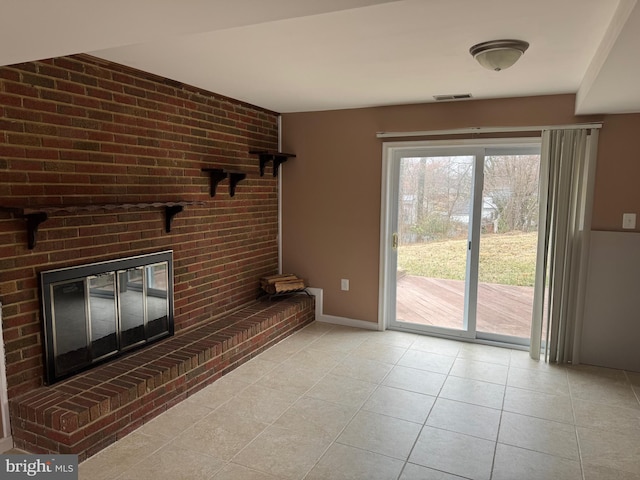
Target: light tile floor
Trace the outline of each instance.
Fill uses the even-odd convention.
[[[81,480],[117,479],[260,480],[288,479],[323,480],[452,480],[456,479],[501,480],[553,479],[568,480],[640,480],[640,374],[585,366],[565,368],[532,361],[526,352],[439,339],[399,332],[372,332],[316,322],[275,346],[80,465]]]

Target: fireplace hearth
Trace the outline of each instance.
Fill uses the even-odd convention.
[[[271,300],[264,298],[238,310],[213,318],[194,328],[179,332],[143,349],[137,350],[56,383],[51,386],[44,386],[13,398],[9,402],[14,446],[33,453],[77,454],[80,462],[135,430],[179,402],[187,398],[312,321],[315,316],[314,296],[295,295]]]
[[[45,330],[45,377],[47,384],[51,384],[129,351],[172,335],[174,331],[173,312],[173,269],[172,250],[155,253],[42,272],[41,277],[42,308]]]

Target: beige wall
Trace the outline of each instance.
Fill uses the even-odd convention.
[[[382,141],[375,137],[377,131],[408,131],[488,126],[556,125],[601,120],[602,116],[574,117],[574,95],[551,96],[384,107],[364,109],[288,114],[283,115],[283,150],[298,155],[283,166],[283,269],[305,277],[310,285],[324,290],[324,313],[352,319],[377,322],[378,300]],[[634,185],[640,171],[640,163],[634,159],[634,137],[640,130],[640,115],[607,116],[601,133],[594,213],[594,229],[616,229],[624,212],[640,212],[640,189]],[[350,279],[350,292],[340,291],[340,278]]]
[[[640,140],[640,114],[630,114],[626,115],[607,115],[604,119],[604,123],[599,140],[598,162],[596,172],[592,229],[601,230],[621,231],[622,213],[634,213],[640,215],[640,151],[638,147]],[[636,225],[640,227],[640,217]]]

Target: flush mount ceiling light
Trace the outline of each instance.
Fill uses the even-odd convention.
[[[475,45],[470,48],[471,55],[484,67],[490,70],[499,71],[511,67],[523,54],[529,46],[529,43],[521,40],[510,40],[497,40],[484,42]]]

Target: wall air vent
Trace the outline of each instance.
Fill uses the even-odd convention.
[[[468,99],[472,98],[472,95],[467,93],[468,94],[456,94],[438,95],[434,95],[433,98],[437,101],[446,101],[461,100]]]

